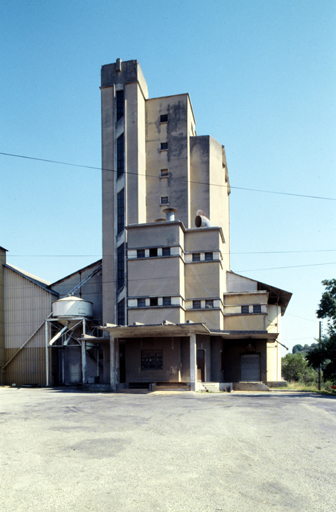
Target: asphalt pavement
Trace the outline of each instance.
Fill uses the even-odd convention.
[[[0,388],[0,512],[82,512],[86,510],[101,512],[209,512],[336,511],[336,397],[296,392],[244,393],[192,393],[188,392],[116,394],[108,393],[89,393],[66,389]]]

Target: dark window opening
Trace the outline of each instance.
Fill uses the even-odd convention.
[[[160,123],[164,123],[168,122],[168,114],[162,114],[164,115],[160,115]]]
[[[171,252],[170,251],[170,247],[166,247],[162,248],[162,255],[165,256],[170,256]]]
[[[161,145],[161,150],[168,150],[168,142],[162,142]]]
[[[117,140],[117,178],[121,177],[124,173],[124,134],[122,134]]]
[[[123,244],[117,248],[117,283],[118,289],[124,286],[124,273],[125,275],[124,266],[124,244]]]
[[[206,308],[213,308],[214,306],[214,301],[212,300],[206,300],[205,305]]]
[[[141,369],[144,370],[162,370],[163,368],[163,351],[161,350],[159,351],[141,351]]]
[[[195,262],[199,262],[200,260],[200,253],[193,253],[192,256],[192,261]]]
[[[145,307],[146,304],[145,299],[146,298],[140,298],[138,299],[137,300],[137,307]]]
[[[171,304],[171,297],[163,297],[163,306],[170,306]]]
[[[144,249],[141,249],[137,250],[137,258],[145,258],[145,251]]]
[[[124,189],[122,189],[117,195],[117,233],[120,234],[124,229]]]
[[[160,204],[163,205],[169,204],[169,200],[168,196],[161,196]]]
[[[168,177],[169,173],[168,169],[161,169],[160,173],[161,175],[161,177]]]
[[[200,309],[201,307],[201,300],[193,300],[193,309]]]
[[[158,306],[158,299],[157,297],[154,297],[150,298],[150,306]]]
[[[205,261],[212,261],[213,259],[213,253],[211,252],[206,252],[205,255]]]
[[[253,313],[261,313],[261,306],[260,304],[258,305],[253,305]]]
[[[117,310],[117,321],[118,325],[125,325],[125,300],[123,299],[118,303]]]
[[[249,312],[249,306],[241,306],[241,313],[244,314],[248,314]]]
[[[124,90],[116,91],[117,114],[117,121],[123,117],[124,115]]]
[[[152,257],[157,257],[157,248],[151,248],[149,251],[149,256]]]

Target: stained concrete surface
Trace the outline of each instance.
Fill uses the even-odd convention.
[[[336,403],[335,398],[295,392],[209,394],[179,393],[125,394],[96,394],[65,390],[0,388],[0,511],[5,512],[35,511],[62,512],[76,511],[151,512],[193,512],[334,511],[336,507]]]

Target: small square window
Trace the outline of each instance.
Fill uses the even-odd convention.
[[[170,306],[171,304],[171,297],[163,297],[163,306]]]
[[[162,370],[163,368],[163,351],[158,351],[154,352],[150,351],[141,351],[141,369],[144,370]]]
[[[150,306],[154,307],[157,306],[158,306],[158,299],[157,297],[154,297],[150,298]]]
[[[206,252],[205,255],[205,261],[213,261],[213,253],[211,252]]]
[[[137,258],[144,258],[145,256],[145,251],[144,249],[140,249],[138,250],[137,251]]]
[[[200,253],[193,253],[192,256],[192,260],[193,262],[197,262],[200,261]]]
[[[164,115],[160,115],[160,123],[164,123],[168,122],[168,114],[162,114]]]
[[[244,314],[248,314],[249,312],[249,306],[241,306],[241,313]]]
[[[138,299],[137,300],[137,307],[145,307],[146,303],[145,302],[145,298],[140,298]]]
[[[193,303],[193,309],[201,309],[201,300],[194,300]]]
[[[168,150],[168,142],[162,142],[161,145],[161,151],[166,150]]]
[[[149,256],[152,257],[157,257],[157,248],[151,248],[149,252]]]
[[[206,308],[213,308],[214,306],[214,301],[212,300],[206,300],[205,305]]]
[[[260,304],[258,305],[253,305],[253,313],[261,313],[261,306]]]
[[[161,205],[164,205],[169,204],[169,197],[167,196],[162,196],[160,202]]]
[[[171,252],[170,251],[170,247],[165,247],[163,248],[162,249],[162,256],[170,256]]]
[[[169,173],[168,169],[161,169],[160,174],[162,178],[168,177]]]

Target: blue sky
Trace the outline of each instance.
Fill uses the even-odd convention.
[[[196,118],[198,135],[209,134],[225,145],[231,184],[231,264],[232,270],[292,292],[293,297],[283,320],[283,343],[290,347],[297,343],[312,343],[319,332],[315,313],[322,290],[321,279],[336,277],[335,209],[336,203],[335,143],[336,127],[335,87],[336,79],[336,2],[325,0],[274,0],[171,1],[165,4],[154,1],[136,1],[12,0],[0,4],[1,79],[0,84],[0,152],[98,167],[101,162],[100,137],[100,67],[119,58],[123,60],[136,59],[140,62],[152,97],[189,92]],[[0,179],[2,206],[0,229],[0,245],[8,249],[8,261],[50,281],[54,281],[101,257],[101,181],[99,169],[86,169],[0,155]],[[258,192],[241,188],[296,194],[292,196]],[[296,195],[325,197],[333,200],[306,198]]]

